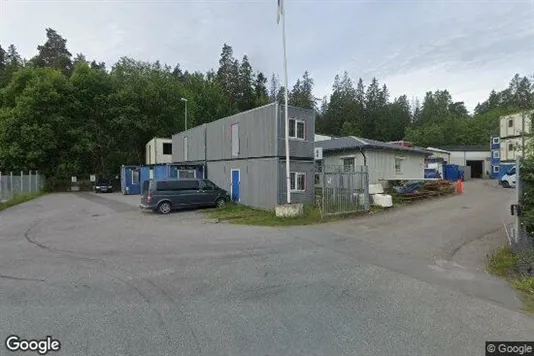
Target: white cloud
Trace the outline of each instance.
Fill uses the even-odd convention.
[[[534,72],[534,1],[521,2],[487,1],[428,1],[424,2],[402,1],[379,1],[371,2],[349,1],[286,1],[288,56],[290,87],[307,69],[316,82],[316,96],[321,97],[329,93],[335,75],[347,70],[356,82],[360,76],[368,83],[373,76],[389,86],[392,95],[422,96],[428,90],[448,89],[457,101],[465,101],[470,110],[492,90],[504,88],[515,73],[529,74]],[[183,69],[204,71],[217,66],[223,42],[232,45],[237,59],[247,54],[255,70],[261,70],[269,78],[274,71],[281,79],[282,63],[281,26],[276,24],[276,4],[274,0],[256,1],[89,1],[32,1],[0,0],[0,42],[4,47],[13,42],[24,57],[36,55],[36,47],[45,41],[45,28],[52,27],[68,40],[68,47],[73,54],[81,52],[88,58],[112,64],[121,56],[130,56],[142,60],[159,61],[173,65],[179,62]]]

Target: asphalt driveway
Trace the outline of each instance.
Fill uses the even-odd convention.
[[[486,339],[531,339],[534,334],[534,319],[518,311],[520,305],[513,291],[504,283],[478,270],[455,263],[450,257],[451,245],[465,241],[468,230],[455,223],[456,231],[444,223],[453,218],[456,222],[467,210],[472,212],[470,219],[483,232],[499,228],[497,222],[475,212],[479,204],[464,209],[462,204],[428,202],[425,209],[413,207],[420,215],[391,222],[385,215],[345,222],[339,227],[327,226],[284,228],[263,228],[211,223],[199,212],[182,212],[164,216],[138,212],[135,199],[118,195],[58,194],[43,197],[0,213],[0,331],[3,338],[12,333],[28,339],[51,335],[63,344],[59,355],[421,355],[482,355]],[[389,241],[402,238],[414,246],[424,240],[425,233],[431,242],[415,251]],[[433,205],[452,204],[454,210],[431,224],[429,219],[442,209]],[[415,227],[422,224],[438,230],[432,235]],[[510,196],[509,192],[499,191],[500,199]],[[453,235],[447,242],[446,225]],[[375,240],[365,234],[374,229]],[[9,354],[1,345],[0,355]]]

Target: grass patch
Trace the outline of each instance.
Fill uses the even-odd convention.
[[[487,268],[490,273],[503,278],[513,278],[518,275],[519,271],[518,264],[519,266],[519,259],[517,255],[513,252],[509,246],[504,246],[500,248],[489,258]]]
[[[508,246],[505,246],[498,249],[488,260],[487,269],[490,273],[505,279],[509,281],[512,286],[518,291],[523,301],[525,311],[529,312],[534,314],[534,276],[522,276],[520,272],[520,266],[521,261],[520,256],[516,253]]]
[[[266,226],[284,226],[307,225],[315,224],[338,220],[367,214],[367,212],[329,216],[322,217],[319,207],[313,206],[304,206],[304,213],[302,216],[281,218],[276,216],[274,211],[268,211],[235,204],[227,204],[226,206],[208,211],[207,213],[210,218],[217,219],[235,224]],[[372,209],[378,211],[382,209]]]
[[[44,194],[40,192],[39,193],[35,192],[37,193],[28,193],[18,194],[13,197],[13,198],[5,202],[1,203],[0,204],[0,211],[1,211],[14,206],[34,199]]]

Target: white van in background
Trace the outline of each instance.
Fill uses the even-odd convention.
[[[516,184],[516,169],[514,165],[507,173],[505,173],[500,182],[503,187],[508,188],[515,188]]]

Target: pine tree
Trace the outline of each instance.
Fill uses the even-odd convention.
[[[253,84],[254,79],[253,76],[252,68],[249,61],[247,56],[245,54],[239,67],[237,87],[237,107],[239,111],[244,111],[252,109],[254,107],[255,101],[254,91]]]
[[[255,101],[254,106],[256,107],[264,105],[268,103],[269,101],[269,97],[266,86],[267,80],[263,73],[259,72],[258,72],[255,77],[254,86],[253,84],[254,90],[254,97]]]
[[[278,94],[280,89],[280,85],[278,79],[274,73],[273,73],[271,77],[269,92],[269,98],[271,102],[273,102],[277,100]]]
[[[228,99],[232,112],[238,112],[239,92],[239,63],[233,56],[233,48],[225,43],[223,46],[219,63],[219,68],[217,72],[217,79],[223,89],[227,94]]]
[[[72,70],[72,59],[71,61],[72,54],[67,49],[66,45],[67,41],[54,30],[47,27],[46,32],[47,40],[44,45],[40,45],[37,47],[39,54],[31,60],[37,67],[47,67],[62,71],[65,74],[70,74]]]

